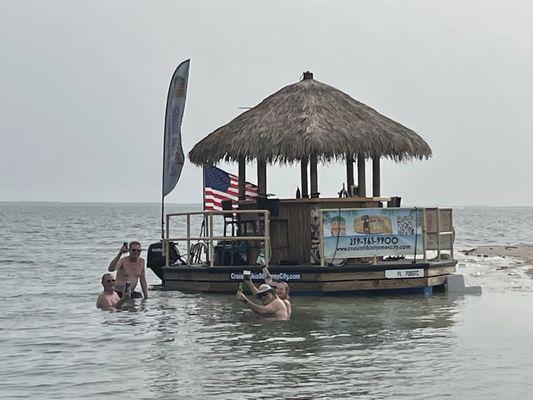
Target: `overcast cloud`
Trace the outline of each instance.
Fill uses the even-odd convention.
[[[242,112],[239,107],[254,106],[274,91],[299,80],[303,70],[311,70],[317,80],[334,86],[421,134],[435,152],[430,160],[402,164],[382,163],[382,194],[401,196],[410,205],[533,205],[531,109],[533,102],[533,42],[532,5],[525,1],[352,1],[14,1],[2,0],[0,19],[0,136],[2,147],[0,162],[0,201],[159,201],[161,190],[161,161],[165,103],[169,81],[177,64],[191,58],[188,96],[182,129],[184,149],[187,154],[195,143]],[[167,202],[201,203],[201,169],[187,162],[177,186]],[[280,197],[292,197],[299,182],[299,168],[275,168],[268,169],[268,189]],[[335,196],[346,176],[343,164],[319,166],[319,190],[326,196]],[[248,165],[248,178],[255,182],[255,164]],[[221,165],[225,170],[236,171],[236,165]]]

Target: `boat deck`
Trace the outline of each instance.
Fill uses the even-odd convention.
[[[355,264],[340,266],[329,266],[323,267],[314,265],[270,266],[269,269],[273,279],[288,282],[292,294],[341,294],[362,291],[406,290],[430,288],[444,284],[449,273],[455,273],[456,260],[445,260],[413,263],[412,260],[400,260],[371,264]],[[252,271],[252,280],[256,283],[262,283],[261,267],[257,266],[231,266],[227,265],[210,267],[200,266],[175,265],[162,267],[164,289],[197,292],[207,292],[234,293],[238,284],[242,279],[242,270],[248,270]]]

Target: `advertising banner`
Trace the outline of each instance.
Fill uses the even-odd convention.
[[[167,98],[167,105],[165,121],[164,143],[163,166],[163,197],[169,194],[174,188],[179,180],[185,159],[182,147],[181,132],[181,127],[186,97],[190,59],[179,65],[175,71],[172,77]]]
[[[364,209],[346,209],[322,210],[323,255],[325,259],[359,258],[363,257],[386,256],[413,255],[417,253],[422,253],[422,210],[402,208],[366,208]]]

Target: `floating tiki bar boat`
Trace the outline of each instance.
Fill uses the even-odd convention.
[[[416,133],[334,88],[313,79],[313,74],[306,72],[301,81],[283,88],[230,122],[214,131],[194,146],[189,155],[190,162],[203,167],[226,161],[238,162],[238,195],[234,204],[225,204],[222,210],[175,214],[167,214],[165,234],[162,243],[165,263],[157,263],[157,248],[150,249],[148,264],[161,278],[165,289],[208,292],[234,292],[244,270],[251,270],[253,279],[258,284],[262,280],[261,263],[267,265],[274,279],[289,282],[291,293],[312,294],[350,294],[361,292],[417,291],[427,293],[445,284],[448,275],[454,272],[452,210],[435,208],[400,208],[400,197],[382,197],[380,190],[380,158],[387,158],[397,161],[429,158],[432,154],[429,145]],[[274,199],[267,195],[267,164],[288,164],[299,163],[301,167],[300,193],[293,199]],[[320,197],[318,181],[318,163],[342,160],[346,163],[345,189],[335,198]],[[257,162],[257,197],[251,198],[246,196],[246,162]],[[365,163],[369,159],[372,163],[372,197],[366,194]],[[174,243],[187,248],[186,256],[177,257]],[[194,237],[194,222],[203,223],[202,233]],[[175,234],[177,224],[188,233],[184,236]]]

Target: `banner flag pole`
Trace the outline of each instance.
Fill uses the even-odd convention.
[[[175,187],[180,177],[185,158],[182,146],[181,133],[181,127],[186,97],[190,60],[186,60],[177,67],[171,79],[168,92],[165,119],[163,154],[162,190],[161,209],[161,238],[164,239],[164,197],[170,193]]]

